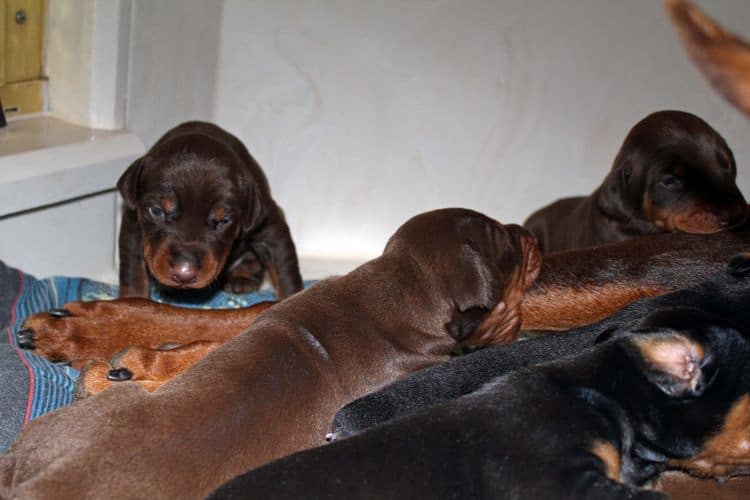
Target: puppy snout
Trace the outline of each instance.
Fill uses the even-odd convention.
[[[732,227],[742,223],[748,218],[748,208],[747,204],[743,203],[721,211],[717,214],[720,225],[726,228]]]
[[[185,284],[195,281],[200,270],[200,255],[194,252],[172,252],[169,261],[170,262],[172,278],[177,282]]]
[[[711,214],[715,217],[719,225],[724,229],[736,226],[743,223],[747,219],[748,213],[748,209],[747,204],[744,203],[729,206],[717,207],[710,210]]]

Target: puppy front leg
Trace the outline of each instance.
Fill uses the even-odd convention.
[[[126,209],[122,215],[119,239],[119,271],[120,297],[149,297],[149,281],[143,255],[142,237],[136,211]]]
[[[182,345],[201,340],[224,342],[246,330],[260,314],[273,305],[273,302],[262,302],[246,308],[213,310],[191,309],[167,305],[141,298],[129,298],[109,301],[74,302],[48,312],[37,313],[27,318],[17,334],[20,348],[30,349],[52,361],[69,362],[75,368],[83,367],[92,360],[108,360],[118,352],[130,346],[140,346],[154,349],[169,343]]]
[[[298,261],[295,246],[291,237],[290,231],[279,209],[278,213],[270,216],[266,224],[255,238],[258,243],[253,245],[253,249],[264,267],[268,270],[278,298],[283,299],[303,288],[303,282],[300,274]]]

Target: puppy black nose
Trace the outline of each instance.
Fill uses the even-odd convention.
[[[198,271],[198,267],[191,261],[184,259],[177,259],[171,266],[173,280],[183,283],[188,283],[192,281],[197,277]]]
[[[742,277],[750,274],[750,253],[743,253],[735,256],[730,260],[727,268],[727,272],[732,275],[738,277]]]
[[[186,284],[196,280],[200,268],[201,256],[196,252],[183,249],[178,250],[176,249],[171,251],[169,260],[172,277],[176,282]]]
[[[719,214],[719,222],[722,227],[731,227],[740,224],[746,220],[748,216],[748,209],[746,204],[742,203],[735,206],[730,209],[728,209]]]

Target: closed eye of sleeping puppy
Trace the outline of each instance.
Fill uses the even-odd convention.
[[[705,476],[723,477],[750,473],[750,448],[746,447],[750,416],[750,339],[741,327],[697,309],[679,308],[650,314],[634,330],[616,333],[612,338],[576,356],[520,370],[494,380],[476,392],[368,430],[356,436],[279,460],[234,479],[217,490],[211,498],[571,498],[668,498],[664,494],[642,489],[665,468],[683,468]]]
[[[721,136],[707,123],[695,115],[680,111],[665,110],[653,113],[644,118],[631,129],[615,158],[610,172],[599,187],[589,196],[561,199],[533,213],[523,225],[538,238],[541,251],[549,253],[619,241],[661,232],[679,232],[701,234],[712,233],[740,225],[748,216],[747,204],[735,182],[737,169],[732,151]]]
[[[116,184],[125,201],[119,240],[121,297],[149,297],[149,275],[162,285],[171,288],[193,290],[206,288],[215,283],[223,284],[227,291],[239,293],[258,289],[268,271],[278,297],[283,298],[300,290],[302,285],[295,248],[282,211],[272,198],[268,182],[260,167],[238,139],[214,124],[202,122],[186,122],[168,131],[145,155],[134,162]]]

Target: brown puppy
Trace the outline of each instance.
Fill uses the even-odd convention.
[[[533,213],[523,225],[537,236],[541,251],[548,253],[625,240],[658,232],[714,233],[742,223],[748,216],[747,204],[735,183],[736,167],[732,152],[722,137],[704,121],[692,114],[678,111],[660,111],[647,116],[631,129],[615,159],[611,171],[600,186],[590,196],[561,199]]]
[[[416,216],[401,227],[389,241],[382,256],[341,277],[319,283],[271,307],[256,320],[245,334],[235,337],[174,380],[149,393],[133,382],[123,382],[97,395],[32,421],[0,462],[0,498],[202,498],[221,483],[246,470],[292,452],[325,443],[324,436],[336,410],[348,402],[420,368],[448,358],[449,350],[459,341],[497,343],[514,336],[520,324],[519,303],[524,290],[533,282],[539,270],[539,255],[533,236],[518,226],[505,226],[471,210],[447,209]]]
[[[219,280],[231,292],[247,292],[258,288],[262,283],[264,272],[268,271],[278,297],[283,298],[301,289],[302,283],[294,245],[282,212],[272,198],[268,183],[260,167],[237,138],[213,124],[201,122],[186,122],[167,132],[144,156],[133,163],[118,181],[118,188],[125,201],[119,240],[120,264],[120,296],[149,297],[149,274],[163,286],[181,289],[202,289]]]

